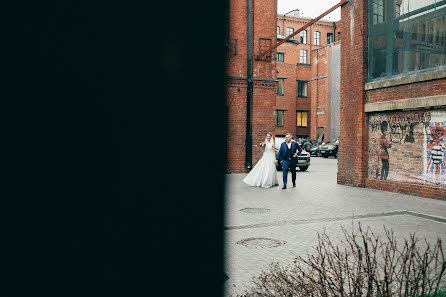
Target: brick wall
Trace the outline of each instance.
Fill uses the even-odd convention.
[[[341,12],[341,23],[339,24],[342,29],[341,48],[341,130],[338,159],[338,183],[353,186],[362,186],[388,191],[397,192],[431,198],[446,199],[446,167],[444,162],[446,149],[445,141],[446,135],[446,108],[432,109],[428,106],[419,110],[393,110],[364,112],[364,104],[370,103],[387,102],[397,100],[446,94],[446,79],[442,78],[391,86],[382,85],[364,91],[367,75],[366,59],[367,48],[363,49],[362,44],[368,45],[360,32],[365,32],[364,38],[367,38],[367,0],[353,0],[354,7],[349,3],[343,5]],[[384,147],[387,147],[388,161],[386,155]]]
[[[446,92],[446,79],[436,79],[438,80],[433,80],[395,86],[390,88],[383,88],[366,91],[366,102],[368,103],[394,100],[412,98],[422,97],[427,96],[445,94]]]
[[[230,44],[227,55],[226,78],[226,93],[228,113],[228,151],[226,172],[248,172],[245,167],[247,94],[247,15],[247,0],[240,1],[230,0],[230,30],[229,34]],[[252,137],[252,168],[262,156],[262,152],[258,147],[258,143],[263,141],[267,132],[273,132],[275,121],[274,114],[277,85],[276,78],[276,59],[257,60],[253,58],[260,53],[260,39],[270,40],[272,46],[276,41],[276,30],[277,0],[257,0],[252,2],[253,8],[253,35],[252,39],[253,55],[252,65],[253,87],[253,93],[251,109]],[[270,57],[275,57],[277,52],[273,51]]]
[[[413,183],[441,187],[446,188],[446,167],[444,162],[446,149],[446,109],[444,110],[374,113],[369,116],[369,135],[368,142],[369,146],[368,161],[368,178],[371,179],[387,180],[405,183]],[[384,176],[383,162],[380,155],[386,149],[385,157],[389,162],[388,175]],[[380,144],[380,140],[387,141],[390,147],[384,149]]]
[[[341,48],[341,79],[340,130],[338,158],[338,169],[337,180],[339,184],[364,187],[367,174],[368,149],[367,144],[367,123],[366,116],[364,112],[364,91],[363,91],[367,68],[364,59],[363,49],[367,55],[366,49],[362,47],[363,41],[361,32],[367,32],[367,0],[352,0],[354,7],[349,3],[344,4],[341,9],[341,25],[342,29]]]
[[[245,147],[246,125],[246,104],[247,84],[246,80],[227,80],[226,87],[226,92],[228,111],[228,127],[227,140],[228,144],[227,151],[227,172],[245,172]]]
[[[312,109],[311,119],[313,124],[311,128],[311,139],[317,139],[317,128],[324,128],[324,131],[329,130],[327,119],[327,100],[328,92],[327,67],[328,57],[327,48],[325,47],[312,51],[311,83],[312,105],[311,111]],[[326,135],[323,140],[327,140]]]
[[[291,133],[295,136],[296,128],[296,101],[297,91],[296,72],[296,68],[295,63],[288,63],[288,61],[292,60],[292,55],[293,51],[287,51],[286,47],[287,48],[293,47],[293,44],[286,43],[281,45],[279,51],[286,51],[285,58],[285,62],[277,62],[277,78],[284,78],[284,95],[276,95],[276,110],[286,110],[284,113],[284,127],[275,127],[275,134],[282,134]]]
[[[315,136],[316,126],[313,124],[316,118],[316,106],[313,104],[315,99],[312,86],[311,80],[313,76],[312,69],[314,66],[312,58],[312,51],[327,45],[327,33],[334,33],[334,22],[320,21],[306,29],[307,33],[306,43],[302,44],[298,44],[291,42],[286,42],[278,47],[277,52],[285,52],[285,62],[277,62],[278,77],[286,77],[285,84],[285,92],[284,96],[277,95],[276,100],[276,105],[277,109],[286,109],[284,119],[285,117],[284,127],[276,127],[275,134],[284,134],[289,132],[295,135],[307,135],[314,140]],[[292,28],[296,31],[310,21],[311,19],[300,17],[285,16],[285,25],[283,27],[283,16],[277,16],[277,25],[280,29],[280,34],[282,35],[282,28],[285,27],[284,31],[286,35],[287,28]],[[309,111],[307,122],[308,127],[297,127],[297,121],[296,110]],[[306,98],[297,96],[297,80],[309,81],[307,91],[308,95]],[[307,60],[306,64],[302,64],[300,60],[300,50],[307,50]],[[314,31],[321,32],[320,45],[314,45]],[[300,33],[293,38],[300,41]],[[295,73],[290,72],[294,69]]]

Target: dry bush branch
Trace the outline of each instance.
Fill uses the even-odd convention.
[[[238,295],[243,297],[274,296],[321,297],[387,297],[414,296],[421,297],[436,296],[440,289],[445,286],[443,279],[446,267],[441,238],[432,244],[411,234],[399,244],[393,231],[384,228],[385,236],[381,237],[375,234],[370,227],[364,228],[359,221],[356,231],[353,224],[351,233],[342,227],[343,238],[337,242],[330,239],[325,230],[318,237],[318,241],[313,253],[309,253],[304,257],[297,256],[294,261],[288,265],[284,266],[277,263],[272,264],[253,280],[253,285],[242,295]]]

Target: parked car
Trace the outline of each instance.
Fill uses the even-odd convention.
[[[306,139],[307,140],[303,140],[301,146],[301,147],[306,150],[304,151],[310,152],[311,147],[318,142],[316,140]]]
[[[317,143],[312,146],[311,145],[310,151],[310,155],[312,156],[316,156],[320,157],[321,156],[320,151],[321,150],[319,150],[322,145],[326,143],[318,144]]]
[[[321,146],[319,150],[321,155],[325,158],[327,158],[330,156],[337,158],[338,154],[338,149],[339,141],[337,138],[330,142],[325,143],[327,144]]]
[[[301,155],[298,156],[298,161],[297,166],[300,170],[301,171],[306,171],[310,165],[311,161],[311,158],[310,153],[302,149]],[[280,137],[276,137],[275,140],[275,151],[276,157],[280,147],[280,146],[285,140],[285,138]],[[279,163],[276,166],[277,170],[281,171],[282,169],[282,165],[283,164]]]

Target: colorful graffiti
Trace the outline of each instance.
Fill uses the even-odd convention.
[[[440,186],[446,186],[446,109],[437,111],[409,112],[392,112],[369,115],[369,178],[404,182],[428,184]]]
[[[445,150],[445,141],[446,131],[445,126],[446,126],[445,122],[436,122],[434,123],[430,123],[426,130],[427,142],[426,158],[428,162],[426,170],[425,179],[427,181],[438,185],[441,184],[446,184],[446,179]]]

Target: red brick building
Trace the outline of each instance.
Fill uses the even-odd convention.
[[[227,55],[226,88],[228,119],[228,129],[227,172],[245,172],[254,166],[264,152],[257,145],[264,140],[266,132],[274,132],[275,124],[275,116],[274,112],[276,101],[277,81],[275,51],[260,60],[255,57],[276,43],[277,0],[245,0],[241,1],[231,0],[229,10],[229,31],[227,43],[228,50]]]
[[[341,13],[342,32],[341,55],[341,131],[338,160],[338,184],[372,188],[446,200],[446,6],[429,0],[423,1],[353,0],[342,6]]]
[[[301,137],[306,138],[317,139],[320,132],[322,137],[329,124],[327,114],[328,83],[327,79],[328,69],[326,48],[337,42],[340,37],[339,28],[335,22],[321,20],[312,25],[277,48],[277,71],[278,87],[276,99],[276,127],[275,131],[277,135],[283,135],[288,132],[294,134],[297,138]],[[277,15],[277,38],[280,40],[293,33],[312,20],[308,18],[300,17],[296,12],[292,15]]]

